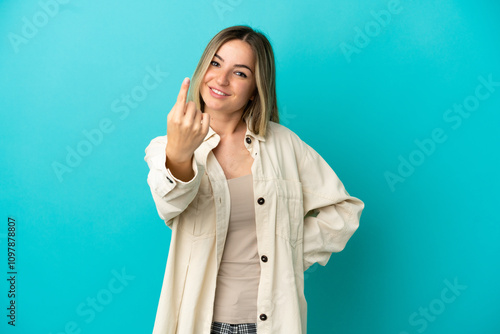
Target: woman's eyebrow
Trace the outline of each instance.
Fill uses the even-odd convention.
[[[234,67],[243,67],[248,69],[248,71],[249,69],[252,74],[254,72],[246,65],[242,64],[235,64]],[[224,62],[224,59],[217,54],[213,55],[218,58],[223,62]]]

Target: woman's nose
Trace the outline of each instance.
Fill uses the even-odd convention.
[[[218,76],[217,79],[217,84],[222,85],[220,86],[226,85],[230,84],[229,83],[228,77],[229,73],[228,71],[221,71]]]

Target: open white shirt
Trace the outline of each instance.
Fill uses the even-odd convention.
[[[304,271],[316,262],[325,267],[333,251],[340,252],[358,227],[364,203],[357,198],[349,195],[334,171],[320,155],[289,129],[280,124],[269,121],[266,137],[253,133],[247,126],[244,143],[254,160],[252,167],[256,229],[259,256],[261,260],[261,273],[255,318],[258,334],[305,334],[307,326],[307,305],[304,293]],[[217,275],[223,252],[230,212],[230,201],[228,184],[224,173],[212,151],[220,141],[220,136],[210,127],[207,136],[195,152],[192,165],[195,175],[191,181],[184,182],[174,177],[165,166],[165,151],[168,136],[155,137],[146,149],[145,159],[150,169],[147,180],[160,217],[172,231],[169,253],[154,327],[153,334],[210,334]]]

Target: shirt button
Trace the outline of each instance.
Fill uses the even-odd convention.
[[[168,179],[170,183],[174,183],[173,182],[168,176],[167,179]]]
[[[267,320],[267,315],[265,314],[261,314],[260,317],[261,320],[263,321]]]
[[[250,137],[246,137],[246,142],[249,144],[251,144],[251,138]]]
[[[264,204],[265,201],[264,198],[260,197],[262,198],[259,198],[257,202],[259,202],[257,203],[261,205]]]
[[[262,262],[267,262],[268,260],[267,256],[263,255],[261,257]]]

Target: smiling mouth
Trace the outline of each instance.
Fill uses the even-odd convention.
[[[212,90],[215,94],[217,94],[221,96],[228,96],[230,95],[226,94],[223,92],[213,88],[209,87],[211,91]]]

